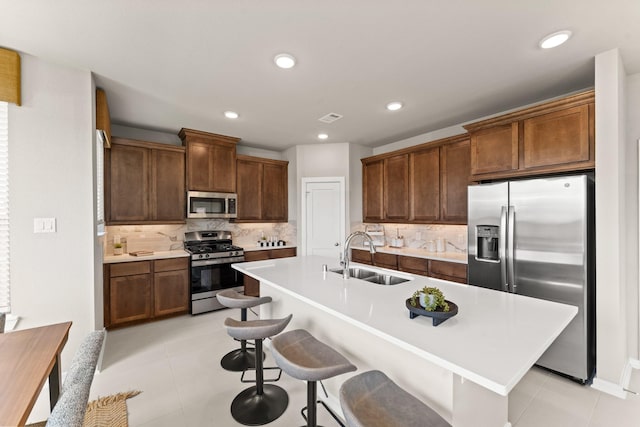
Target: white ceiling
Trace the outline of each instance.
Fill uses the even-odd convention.
[[[346,142],[377,146],[594,85],[594,55],[619,47],[628,74],[640,72],[640,0],[419,0],[389,1],[377,0],[136,0],[0,0],[0,45],[67,66],[95,72],[97,85],[106,89],[113,123],[175,133],[185,127],[240,137],[245,145],[280,150],[294,145]],[[536,45],[542,36],[565,28],[574,32],[572,39],[560,48],[543,51]],[[272,60],[277,53],[288,52],[297,57],[298,65],[289,71],[276,68]],[[320,123],[317,119],[332,111],[345,117],[332,124]],[[386,102],[400,99],[407,107],[393,113],[385,109]],[[223,117],[224,110],[236,110],[241,116],[233,122]],[[315,136],[321,131],[330,134],[327,142],[319,142]]]

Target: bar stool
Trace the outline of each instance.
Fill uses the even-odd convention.
[[[380,371],[372,370],[355,376],[344,382],[340,389],[340,401],[348,427],[450,427],[449,423],[428,406],[401,388]]]
[[[267,296],[263,297],[259,297],[247,296],[239,293],[234,290],[230,289],[218,293],[216,296],[219,302],[226,307],[231,308],[237,308],[241,309],[241,321],[247,321],[247,309],[272,301],[271,297]],[[244,371],[248,368],[255,368],[255,349],[247,348],[247,344],[246,340],[241,340],[241,348],[232,351],[226,354],[221,360],[221,366],[226,370],[240,372]]]
[[[307,422],[306,426],[311,427],[317,426],[317,413],[316,402],[321,403],[338,423],[342,424],[333,412],[321,401],[317,401],[317,382],[326,379],[358,369],[338,352],[315,338],[307,330],[298,329],[273,337],[271,349],[276,363],[281,369],[294,378],[307,381],[307,417],[304,416],[304,408],[301,413]]]
[[[291,320],[292,314],[282,319],[239,321],[229,318],[225,319],[225,325],[230,336],[240,340],[255,340],[255,358],[256,384],[240,392],[234,399],[231,406],[231,412],[234,419],[241,424],[254,426],[268,423],[278,418],[286,409],[288,405],[288,396],[286,391],[278,386],[270,384],[264,384],[263,369],[263,339],[279,334]]]

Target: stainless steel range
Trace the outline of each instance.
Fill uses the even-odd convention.
[[[243,275],[232,268],[230,264],[244,261],[244,252],[242,248],[232,245],[231,233],[227,231],[196,231],[185,233],[184,244],[185,250],[191,253],[191,314],[198,314],[225,308],[217,301],[216,294],[222,290],[232,288],[241,293],[244,291],[243,282]]]

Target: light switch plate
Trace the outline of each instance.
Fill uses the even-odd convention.
[[[34,218],[34,233],[56,233],[56,218]]]

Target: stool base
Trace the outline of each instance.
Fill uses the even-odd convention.
[[[234,419],[241,424],[252,426],[263,425],[273,421],[282,415],[288,406],[288,395],[286,391],[280,387],[275,385],[268,384],[263,386],[263,393],[258,395],[256,386],[248,388],[243,391],[235,397],[231,405],[231,412]]]
[[[228,353],[221,359],[221,367],[228,371],[241,372],[246,370],[249,368],[255,368],[255,349],[251,348],[243,350],[241,347]],[[263,352],[263,361],[266,356]]]

